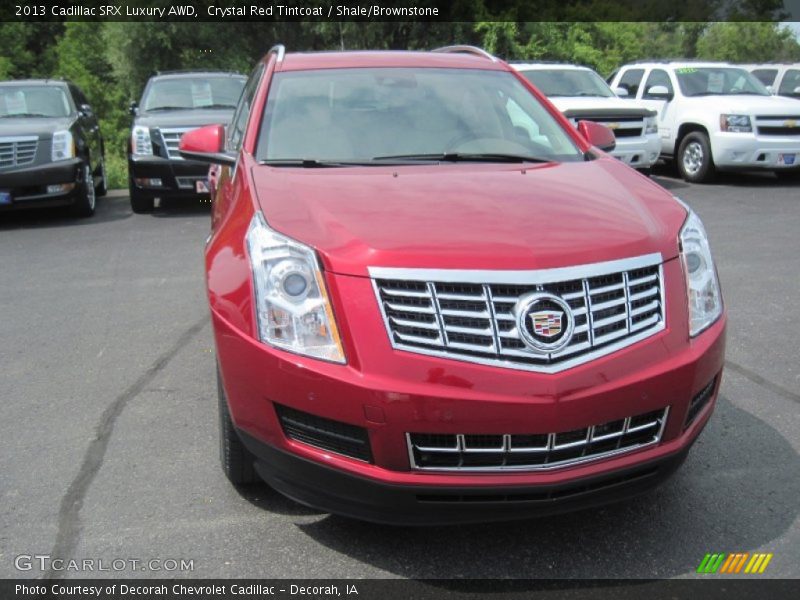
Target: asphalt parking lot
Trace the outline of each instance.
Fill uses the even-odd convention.
[[[100,200],[96,217],[78,221],[53,213],[0,214],[0,540],[0,577],[86,576],[459,578],[463,577],[578,578],[690,577],[706,552],[771,552],[775,555],[764,577],[800,577],[800,361],[797,342],[800,332],[800,185],[780,182],[769,175],[728,175],[712,186],[687,185],[661,170],[654,178],[693,207],[703,219],[712,241],[729,312],[728,363],[716,413],[683,467],[667,484],[645,496],[597,510],[511,524],[420,529],[393,528],[356,522],[304,508],[264,487],[238,491],[228,484],[219,468],[213,345],[204,290],[202,248],[209,229],[208,204],[168,204],[153,215],[133,215],[123,191]],[[81,573],[15,569],[15,557],[36,554],[71,558],[193,560],[192,572],[157,572],[126,569],[117,573]]]

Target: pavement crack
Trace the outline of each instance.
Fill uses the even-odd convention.
[[[788,400],[800,403],[800,394],[796,393],[768,380],[760,375],[749,369],[727,359],[724,366],[748,379],[752,382]]]
[[[105,409],[95,430],[95,436],[86,450],[78,472],[70,484],[60,502],[57,536],[50,557],[69,559],[77,546],[82,529],[80,514],[86,495],[104,460],[108,445],[118,418],[130,401],[142,392],[145,387],[163,370],[182,348],[188,344],[208,323],[208,317],[204,316],[180,335],[173,345],[156,359],[154,363],[134,382],[126,389]],[[61,577],[61,573],[51,568],[44,573],[44,579],[55,579]]]

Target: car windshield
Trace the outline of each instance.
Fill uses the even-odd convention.
[[[577,97],[581,96],[600,97],[614,97],[614,93],[600,76],[592,71],[581,69],[541,69],[521,71],[522,75],[548,97]]]
[[[56,118],[69,116],[73,112],[70,100],[64,89],[60,86],[50,85],[13,85],[0,87],[0,118],[30,117]]]
[[[732,67],[682,67],[675,70],[680,88],[685,96],[732,95],[754,95],[769,96],[769,92],[763,84],[754,76],[744,69]]]
[[[183,76],[179,77],[155,79],[148,87],[142,100],[142,111],[201,109],[206,108],[235,108],[245,82],[244,77],[218,76],[204,76],[190,77]]]
[[[511,73],[476,69],[406,68],[353,68],[314,70],[278,73],[273,78],[260,132],[257,157],[261,161],[323,160],[375,164],[392,159],[414,161],[459,159],[493,161],[517,160],[558,161],[582,160],[582,154],[569,136],[536,98]]]

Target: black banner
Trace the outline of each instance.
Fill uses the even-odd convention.
[[[649,600],[692,600],[696,599],[777,600],[800,597],[800,580],[785,580],[750,578],[745,579],[708,577],[703,579],[659,580],[368,580],[256,580],[198,580],[124,580],[82,579],[53,581],[39,580],[0,580],[0,596],[3,600],[18,599],[65,600],[151,600],[155,599],[184,600],[270,599],[285,600],[308,598],[327,600],[346,598],[350,600],[429,599],[480,599],[496,597],[506,600],[529,598],[561,599],[624,600],[645,598]]]
[[[506,21],[511,22],[542,21],[650,21],[691,22],[733,20],[772,21],[800,19],[800,0],[670,0],[516,0],[150,0],[17,0],[0,6],[0,21],[60,21],[71,20],[98,21],[271,22],[314,21],[318,22],[355,21],[364,22],[419,21],[442,22]]]

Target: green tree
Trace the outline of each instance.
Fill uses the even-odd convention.
[[[709,26],[697,43],[697,57],[711,60],[722,60],[735,62],[796,61],[800,58],[800,45],[792,32],[778,23],[770,22],[717,22]]]

